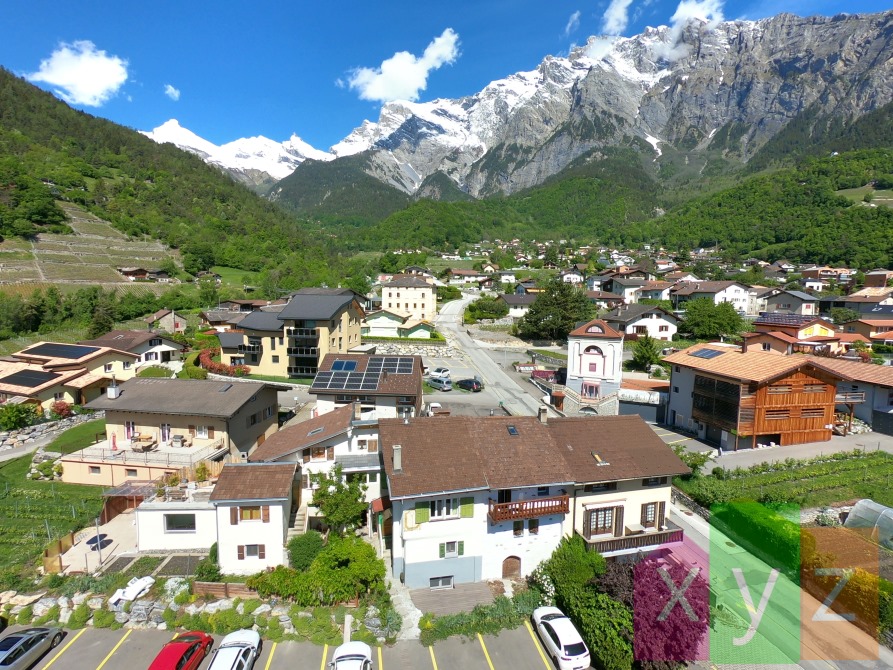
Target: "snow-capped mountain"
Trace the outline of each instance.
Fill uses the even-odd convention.
[[[283,142],[277,142],[262,136],[240,139],[218,146],[200,137],[191,131],[181,126],[177,120],[171,119],[153,130],[142,133],[158,143],[170,143],[199,156],[208,163],[217,166],[251,187],[267,186],[286,177],[307,158],[324,161],[334,159],[334,155],[314,148],[295,135]]]

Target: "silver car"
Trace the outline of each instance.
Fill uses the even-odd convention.
[[[36,627],[17,631],[6,636],[0,642],[0,666],[5,670],[23,670],[32,666],[45,654],[51,649],[57,646],[63,638],[63,633],[60,629],[53,627]]]

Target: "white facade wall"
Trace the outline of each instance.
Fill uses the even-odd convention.
[[[409,314],[412,320],[433,320],[436,315],[436,293],[433,285],[427,285],[423,287],[384,286],[382,292],[382,309],[393,309],[403,313]]]
[[[694,430],[697,426],[692,419],[693,402],[692,398],[695,374],[694,370],[685,367],[674,365],[671,372],[667,421],[669,425],[686,429]]]
[[[363,333],[364,336],[373,337],[401,337],[397,328],[403,324],[403,320],[394,315],[381,315],[367,318],[365,323],[367,331]]]
[[[216,512],[212,504],[204,502],[200,503],[176,502],[142,503],[136,510],[137,542],[137,550],[141,552],[152,551],[161,551],[208,550],[217,539]],[[170,530],[165,518],[169,515],[194,515],[195,531]]]
[[[567,386],[577,392],[581,392],[584,384],[597,384],[600,389],[599,395],[607,395],[619,389],[622,378],[622,363],[623,347],[622,340],[570,337],[568,341],[568,361]],[[601,350],[600,355],[594,348]]]
[[[238,503],[218,503],[216,511],[218,554],[218,560],[221,571],[225,574],[250,575],[269,568],[287,564],[287,556],[284,545],[287,530],[289,501],[242,501]],[[241,521],[236,525],[231,524],[230,509],[241,506],[269,505],[270,520],[266,524],[261,520]],[[265,559],[247,556],[240,561],[238,557],[238,548],[240,546],[264,545]]]
[[[640,319],[626,325],[625,334],[639,334],[636,328],[645,327],[648,335],[655,339],[670,341],[677,331],[677,325],[664,318],[661,318],[661,314],[657,312],[645,313]],[[666,330],[661,330],[662,327],[666,327]]]
[[[747,311],[749,299],[749,289],[740,285],[734,285],[716,293],[714,297],[714,301],[716,305],[726,302],[731,303],[736,310],[743,313]]]
[[[394,396],[375,396],[375,402],[374,409],[369,403],[363,403],[362,420],[371,420],[385,418],[403,418],[401,411],[408,410],[410,417],[415,416],[415,406],[404,406],[398,405],[398,398]],[[334,395],[317,395],[316,416],[328,413],[351,403],[344,401],[338,401]]]

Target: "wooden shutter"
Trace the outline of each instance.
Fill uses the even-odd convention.
[[[265,559],[265,544],[262,544],[258,545],[258,558],[261,559]]]
[[[207,429],[208,433],[208,439],[214,439],[215,432],[213,426],[209,426]]]
[[[311,451],[308,447],[308,449],[304,449],[302,453],[302,462],[304,463],[308,463],[311,459]]]
[[[378,438],[374,439],[369,439],[367,442],[367,448],[369,453],[378,453]]]
[[[196,426],[194,425],[189,425],[188,427],[188,431],[191,437],[196,435]]]
[[[416,523],[420,524],[429,521],[430,517],[430,510],[429,503],[425,502],[417,502],[415,506],[415,517]]]
[[[460,499],[460,518],[473,518],[474,514],[474,497],[464,497]]]
[[[238,560],[244,560],[245,558],[245,546],[243,545],[238,545],[237,548],[237,556]]]
[[[335,459],[334,450],[334,446],[328,446],[326,449],[326,460],[333,460]]]
[[[648,523],[647,518],[647,514],[648,506],[652,503],[643,503],[641,506],[641,512],[640,521],[641,525],[647,527]]]
[[[584,535],[587,540],[592,536],[592,522],[593,510],[587,510],[584,514]]]
[[[309,474],[303,474],[302,477],[302,488],[305,489],[309,489],[310,487],[310,483]]]
[[[269,505],[262,505],[261,508],[261,517],[263,523],[270,523],[270,509]]]
[[[458,541],[457,545],[458,547],[458,555],[460,556],[464,555],[464,541]]]
[[[439,557],[441,558],[445,558],[445,543],[440,543],[439,546]]]
[[[239,521],[239,507],[230,507],[230,525],[238,525]]]
[[[614,508],[615,512],[614,537],[623,537],[624,533],[624,506],[619,506]]]
[[[663,502],[658,503],[657,512],[655,519],[655,528],[659,530],[665,523],[665,507],[667,503]]]

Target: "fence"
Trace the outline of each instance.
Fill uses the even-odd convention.
[[[711,512],[697,503],[675,486],[671,488],[671,501],[675,504],[682,504],[691,511],[709,522],[711,516]]]
[[[197,597],[208,596],[216,598],[253,598],[257,597],[257,592],[249,588],[243,583],[208,582],[197,581],[193,583],[193,594]]]
[[[63,572],[62,555],[75,544],[75,533],[72,532],[52,542],[43,552],[43,565],[45,574],[59,573]]]

